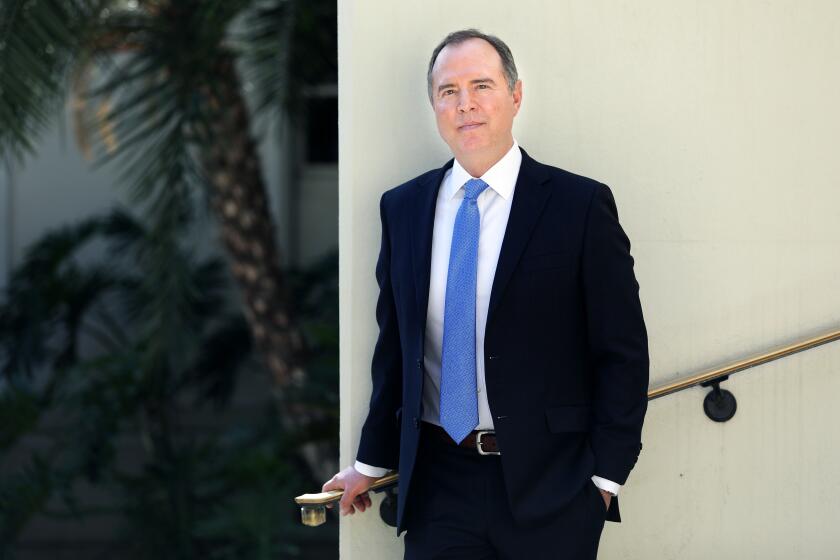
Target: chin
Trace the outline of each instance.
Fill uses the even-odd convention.
[[[460,142],[460,150],[464,153],[474,153],[484,151],[488,147],[488,143],[483,139],[468,139]]]

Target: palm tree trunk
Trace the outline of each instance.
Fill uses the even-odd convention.
[[[260,355],[279,388],[289,383],[301,384],[304,379],[305,343],[291,316],[288,296],[279,265],[279,256],[256,144],[251,137],[249,115],[232,58],[220,59],[214,91],[217,97],[211,99],[213,119],[210,123],[213,145],[202,158],[211,188],[211,205],[219,223],[234,275],[245,303],[244,310]],[[328,442],[305,442],[301,448],[301,457],[315,476],[326,480],[337,467],[337,455]],[[299,429],[313,422],[323,421],[323,412],[310,409],[303,404],[284,400],[282,396],[276,400],[282,425],[289,430]]]
[[[279,265],[279,256],[256,144],[251,136],[249,116],[232,57],[225,57],[219,61],[213,90],[214,94],[210,99],[212,120],[209,124],[213,147],[203,153],[203,162],[211,190],[211,204],[221,228],[221,233],[244,303],[245,312],[257,349],[270,373],[279,385],[301,380],[304,343],[290,316],[288,298]]]

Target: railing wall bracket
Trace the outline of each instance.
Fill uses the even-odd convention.
[[[384,523],[392,527],[396,527],[397,523],[397,485],[389,486],[377,491],[385,494],[379,508],[380,516]]]
[[[305,494],[296,497],[295,502],[301,506],[301,519],[303,524],[307,526],[318,526],[326,522],[326,508],[328,504],[334,504],[340,500],[343,495],[343,491],[338,489],[324,492]],[[396,516],[397,510],[396,489],[399,477],[398,473],[394,472],[378,479],[370,486],[369,491],[387,493],[380,507],[380,515],[384,522],[392,526],[396,526]]]
[[[725,389],[721,389],[720,384],[730,377],[727,375],[700,384],[703,387],[712,387],[712,389],[706,396],[704,400],[703,407],[705,414],[712,420],[716,422],[725,422],[731,419],[735,415],[737,408],[737,401],[733,394],[729,391]]]

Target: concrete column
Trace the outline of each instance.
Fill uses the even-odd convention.
[[[373,271],[379,240],[378,200],[381,192],[445,161],[449,154],[437,134],[425,90],[425,68],[432,48],[450,30],[473,26],[502,37],[512,47],[524,84],[523,106],[514,131],[519,143],[539,160],[600,180],[612,186],[622,222],[631,239],[650,338],[653,385],[838,326],[840,303],[840,159],[837,155],[840,88],[840,5],[834,2],[617,0],[493,3],[475,0],[410,2],[339,0],[341,333],[342,351],[342,465],[352,462],[370,394],[369,365],[375,336]],[[701,413],[704,390],[696,389],[652,402],[644,436],[645,449],[620,498],[625,522],[605,527],[601,558],[747,559],[832,558],[840,547],[840,534],[832,527],[840,512],[835,495],[840,488],[840,415],[835,402],[840,390],[840,344],[835,343],[737,376],[728,383],[739,399],[739,412],[729,424],[714,424]],[[369,512],[342,520],[341,558],[400,558],[402,549],[392,530]]]

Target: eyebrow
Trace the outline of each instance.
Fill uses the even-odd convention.
[[[480,78],[469,81],[471,82],[468,82],[472,85],[483,83],[487,83],[495,85],[495,81],[490,78]],[[449,88],[455,87],[455,84],[449,83],[439,85],[437,89],[438,93],[443,90]]]

